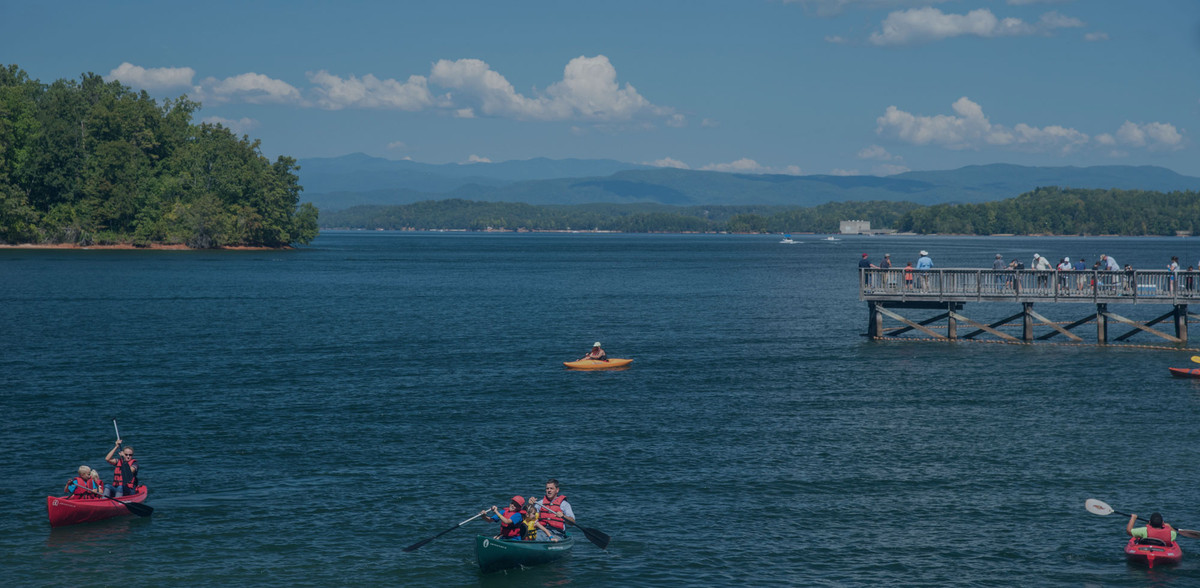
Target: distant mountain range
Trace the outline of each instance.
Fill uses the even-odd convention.
[[[300,180],[305,189],[301,199],[329,212],[359,205],[394,205],[455,198],[480,201],[521,202],[531,204],[654,203],[673,205],[777,205],[810,207],[830,202],[863,201],[907,201],[926,205],[944,203],[974,203],[1012,198],[1041,186],[1159,191],[1200,190],[1200,178],[1181,175],[1166,168],[1150,166],[1036,167],[1003,164],[968,166],[953,170],[908,172],[887,177],[863,176],[745,174],[651,167],[612,160],[550,159],[542,158],[497,163],[433,164],[375,158],[360,153],[334,158],[300,159]]]

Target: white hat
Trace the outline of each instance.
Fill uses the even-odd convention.
[[[1035,259],[1040,257],[1040,255],[1036,253],[1034,253],[1033,256]]]
[[[1064,257],[1063,262],[1065,262],[1069,263],[1070,261],[1069,257]]]
[[[593,347],[602,347],[601,342],[598,341],[594,343]]]
[[[921,250],[919,255],[926,256],[928,255],[928,252],[925,250]]]

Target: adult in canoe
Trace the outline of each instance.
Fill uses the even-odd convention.
[[[1170,525],[1165,523],[1161,514],[1157,512],[1153,512],[1150,516],[1148,525],[1135,528],[1134,526],[1137,521],[1137,513],[1131,514],[1126,529],[1127,534],[1136,539],[1151,539],[1160,541],[1166,544],[1174,543],[1177,537],[1177,533]]]
[[[522,528],[520,524],[523,517],[522,510],[526,503],[525,497],[520,496],[514,496],[504,510],[500,510],[494,505],[490,508],[480,512],[480,515],[491,521],[501,523],[500,533],[494,537],[497,539],[520,540]],[[494,514],[488,516],[488,511]]]
[[[607,361],[606,352],[602,349],[601,342],[597,341],[594,344],[591,350],[579,360],[588,360]]]
[[[539,531],[537,538],[543,540],[555,540],[565,537],[565,519],[572,523],[576,522],[572,507],[566,500],[565,495],[560,494],[560,484],[557,479],[551,478],[546,483],[544,496],[538,499],[531,507],[537,512],[540,523],[549,530],[544,532]]]
[[[121,450],[122,441],[118,438],[115,445],[108,453],[105,458],[108,463],[115,466],[113,482],[107,492],[106,496],[113,497],[131,496],[137,493],[139,467],[134,456],[134,448],[127,446]],[[120,449],[119,457],[113,456]]]

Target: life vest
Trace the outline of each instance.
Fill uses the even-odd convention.
[[[86,479],[78,476],[72,481],[74,485],[70,499],[76,500],[83,499],[92,499],[93,495],[87,491],[92,489],[90,478]]]
[[[1158,528],[1148,525],[1146,527],[1146,531],[1147,539],[1156,539],[1162,541],[1165,545],[1169,545],[1173,543],[1172,537],[1173,529],[1169,524],[1164,523],[1162,528]]]
[[[522,528],[521,523],[511,524],[504,524],[501,520],[501,528],[500,537],[507,539],[518,538],[520,537]],[[513,515],[521,513],[521,511],[511,511],[506,508],[499,515],[511,520]]]
[[[552,501],[547,502],[543,496],[539,513],[540,521],[543,525],[556,530],[565,530],[565,523],[562,517],[563,512],[560,504],[565,500],[565,496],[560,494],[555,497]]]
[[[130,489],[136,488],[137,484],[137,472],[132,468],[137,464],[137,459],[128,459],[121,457],[116,465],[114,473],[113,482],[113,487],[119,487],[123,486]],[[125,480],[124,470],[129,471],[129,479]]]
[[[527,512],[522,520],[519,524],[521,528],[521,539],[528,541],[537,540],[537,527],[539,520],[539,515],[536,510],[530,509],[531,512]]]

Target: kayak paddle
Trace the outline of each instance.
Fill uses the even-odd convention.
[[[473,520],[474,520],[484,515],[480,513],[438,534],[413,544],[403,549],[402,552],[412,552],[437,538],[450,532]]]
[[[1112,514],[1116,514],[1124,516],[1130,516],[1130,514],[1114,510],[1105,502],[1095,499],[1087,499],[1085,502],[1085,508],[1091,513],[1102,516],[1106,516]],[[1200,531],[1184,529],[1175,529],[1179,536],[1196,539],[1200,539]],[[1139,516],[1137,520],[1146,521],[1147,519]]]

